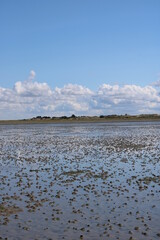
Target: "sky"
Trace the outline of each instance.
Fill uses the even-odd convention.
[[[0,0],[0,119],[16,119],[29,118],[38,115],[58,116],[75,114],[78,115],[125,114],[160,113],[160,0],[154,0],[35,0]]]

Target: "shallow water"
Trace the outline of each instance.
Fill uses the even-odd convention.
[[[160,230],[159,226],[160,214],[160,123],[156,122],[144,123],[125,122],[125,123],[58,124],[32,125],[0,125],[0,132],[0,237],[6,239],[100,239],[160,239]]]

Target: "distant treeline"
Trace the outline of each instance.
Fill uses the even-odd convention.
[[[50,119],[66,119],[77,118],[73,113],[70,117],[65,116],[57,117],[52,116],[54,117],[44,116],[39,116],[31,118],[31,120],[36,120],[34,119],[38,120],[39,118],[39,120]],[[79,117],[78,116],[78,118],[79,118]]]
[[[31,120],[52,120],[67,119],[65,120],[74,119],[80,120],[83,119],[99,119],[97,118],[104,119],[155,119],[160,118],[160,115],[156,114],[148,114],[132,115],[125,114],[123,115],[115,115],[117,114],[109,115],[92,116],[77,116],[73,114],[72,115],[68,117],[69,116],[62,116],[58,117],[52,116],[54,117],[46,116],[37,116],[30,119]]]

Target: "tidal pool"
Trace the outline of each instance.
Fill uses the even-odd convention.
[[[70,240],[81,239],[88,239],[92,240],[105,239],[139,239],[160,239],[160,122],[143,122],[139,123],[129,122],[123,123],[94,123],[72,124],[0,125],[0,239],[18,240],[33,239],[66,239]]]

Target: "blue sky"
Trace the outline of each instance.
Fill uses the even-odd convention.
[[[127,84],[143,87],[151,84],[159,79],[160,69],[160,0],[55,0],[0,0],[0,88],[13,89],[16,82],[27,80],[29,72],[32,70],[37,73],[33,80],[39,83],[47,83],[52,90],[57,87],[61,88],[70,83],[84,86],[92,91],[97,91],[101,85],[105,84],[122,86]]]

